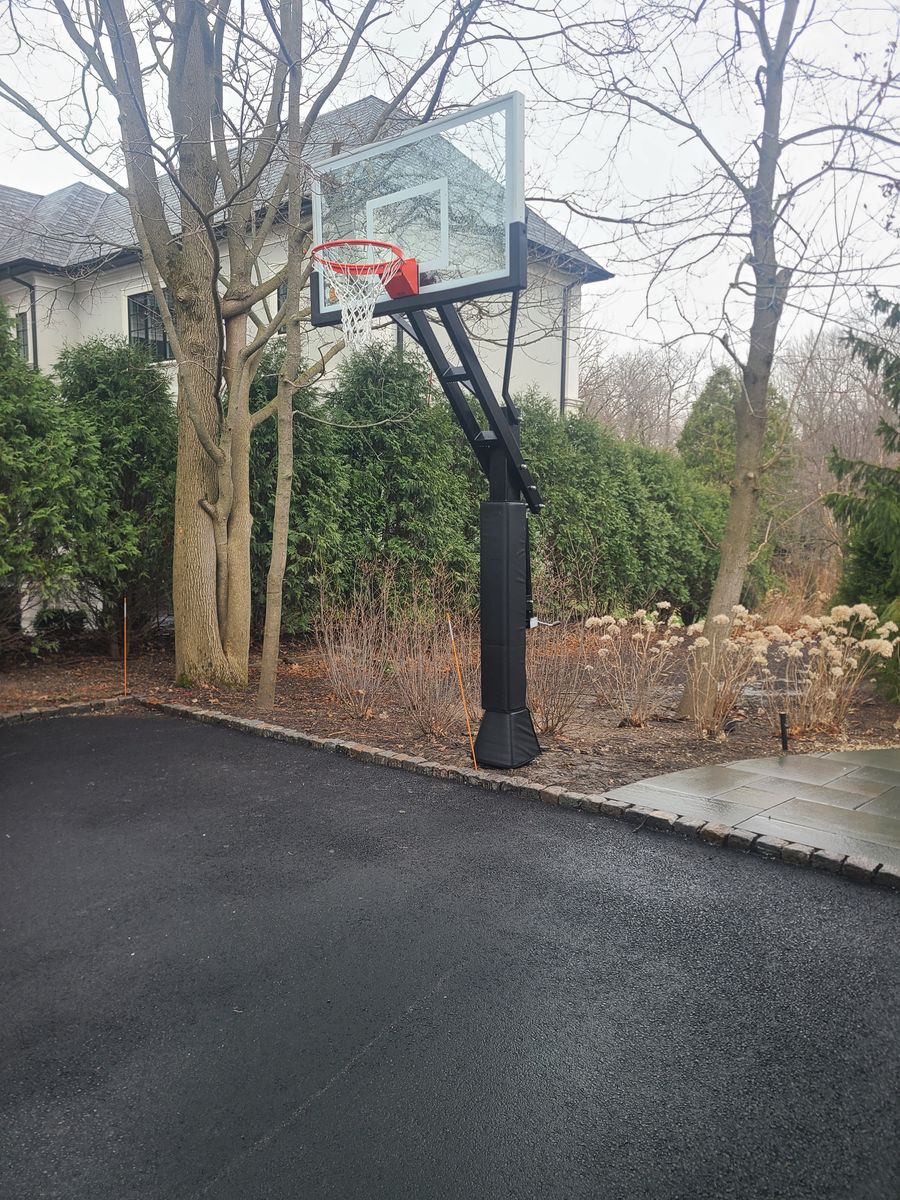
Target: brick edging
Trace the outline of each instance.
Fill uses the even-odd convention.
[[[325,750],[359,760],[436,778],[448,779],[493,791],[510,792],[545,803],[622,820],[638,829],[643,827],[694,837],[706,844],[756,855],[796,866],[822,870],[859,882],[900,890],[900,870],[860,856],[841,855],[813,846],[750,832],[715,822],[707,822],[665,810],[651,809],[597,793],[574,792],[558,786],[543,786],[494,772],[454,766],[338,738],[324,738],[257,719],[243,718],[222,712],[134,695],[0,714],[0,725],[35,719],[100,710],[130,704],[289,743]]]

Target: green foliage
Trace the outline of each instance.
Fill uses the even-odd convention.
[[[13,601],[23,585],[49,596],[72,580],[82,560],[103,553],[96,534],[108,521],[107,498],[95,484],[100,467],[100,446],[88,420],[62,403],[54,383],[28,367],[18,354],[6,310],[0,307],[0,590]],[[18,613],[4,614],[4,620],[16,621]]]
[[[407,595],[415,577],[442,563],[459,589],[471,591],[477,575],[477,511],[470,495],[470,476],[461,464],[470,453],[441,396],[437,397],[419,358],[377,345],[344,361],[332,391],[318,393],[312,388],[294,398],[294,466],[288,558],[284,584],[283,623],[286,633],[307,632],[317,614],[322,588],[333,600],[348,599],[365,564],[391,562],[395,572],[395,590]],[[266,577],[271,543],[278,432],[271,418],[255,431],[250,461],[254,524],[251,557],[254,626],[260,629],[264,615]],[[281,353],[275,349],[259,369],[252,399],[254,410],[274,396]]]
[[[97,526],[91,552],[80,556],[75,576],[81,598],[92,604],[98,624],[106,628],[116,627],[122,596],[128,596],[131,628],[137,630],[155,615],[159,600],[170,591],[172,527],[177,436],[175,410],[165,373],[142,349],[120,338],[95,338],[64,350],[56,366],[66,412],[89,428],[100,450],[92,486],[105,503],[111,518]]]
[[[842,602],[870,604],[884,618],[889,608],[900,603],[900,469],[890,463],[872,464],[843,458],[834,452],[829,463],[838,480],[846,480],[853,490],[850,494],[833,494],[826,499],[846,532],[847,542],[839,598]],[[849,339],[853,352],[880,381],[889,408],[900,419],[900,304],[874,295],[873,311],[881,318],[885,336],[882,342],[852,334]],[[881,420],[877,431],[888,456],[900,452],[900,420]]]
[[[598,611],[664,599],[696,609],[707,599],[715,571],[726,505],[719,491],[696,480],[672,454],[622,442],[589,417],[575,416],[561,422],[548,403],[533,395],[519,399],[523,410],[523,447],[548,505],[533,523],[536,548],[583,606]]]
[[[82,610],[50,607],[42,609],[35,619],[35,629],[42,635],[49,635],[54,638],[67,637],[72,637],[83,634],[86,622],[86,615]]]
[[[540,488],[546,507],[532,523],[535,553],[546,561],[553,576],[568,582],[570,592],[590,606],[604,611],[631,596],[641,570],[641,531],[644,524],[644,493],[637,471],[625,445],[591,419],[577,416],[561,421],[549,405],[533,395],[521,398],[523,451]]]
[[[895,703],[900,704],[900,660],[895,653],[891,660],[885,662],[882,669],[876,677],[878,690],[888,699]],[[900,597],[882,607],[879,613],[881,620],[900,626]]]
[[[683,461],[700,479],[709,484],[730,487],[735,471],[736,443],[736,405],[742,385],[738,377],[728,368],[720,367],[713,372],[694,404],[678,439],[677,448]],[[765,463],[770,464],[764,492],[777,493],[784,478],[792,473],[794,462],[793,446],[794,437],[786,404],[774,391],[770,392],[763,457]]]
[[[654,584],[647,596],[648,600],[667,599],[683,608],[689,620],[696,618],[709,600],[718,567],[720,545],[727,515],[727,496],[720,487],[698,480],[677,456],[667,452],[634,445],[631,452],[651,506],[655,506],[658,535],[652,546],[647,547],[647,561],[645,569]]]
[[[694,404],[677,442],[680,458],[695,479],[718,491],[727,500],[735,471],[736,451],[736,405],[742,385],[738,376],[727,367],[719,367],[712,373]],[[758,535],[762,543],[766,529],[784,521],[788,515],[785,503],[797,465],[796,441],[786,403],[774,390],[770,390],[763,454],[764,471],[759,504]],[[777,539],[768,538],[751,560],[741,599],[752,608],[777,581],[774,565],[784,549]]]
[[[477,567],[477,541],[472,539],[473,517],[472,477],[458,470],[461,453],[471,455],[439,389],[431,383],[429,371],[416,354],[375,346],[349,358],[340,369],[337,385],[328,403],[329,416],[337,425],[338,448],[347,472],[346,498],[341,521],[343,557],[338,582],[345,587],[349,586],[358,563],[384,559],[395,564],[398,587],[407,589],[415,575],[442,563],[459,585],[470,584]]]
[[[284,630],[295,635],[311,628],[323,585],[334,601],[349,597],[368,564],[391,562],[400,597],[440,570],[460,598],[474,598],[478,574],[478,507],[488,488],[443,396],[416,352],[374,347],[345,361],[331,391],[309,389],[294,397],[294,475],[284,603]],[[27,370],[10,343],[0,350],[6,383],[0,403],[3,437],[0,459],[4,530],[19,534],[2,539],[6,579],[69,580],[110,619],[123,593],[148,608],[161,584],[169,581],[171,508],[176,432],[165,376],[138,350],[118,341],[93,341],[65,352],[58,366],[63,400],[49,381]],[[547,507],[532,523],[536,548],[587,610],[646,603],[659,597],[697,608],[709,593],[724,516],[722,490],[697,479],[674,455],[624,444],[588,417],[560,421],[549,402],[533,394],[523,398],[523,450],[544,490]],[[277,470],[277,425],[269,418],[253,434],[251,460],[253,620],[257,631],[262,627]],[[251,402],[255,411],[274,396],[282,356],[273,350],[257,374]]]
[[[347,599],[366,564],[392,563],[395,596],[403,597],[440,566],[458,597],[474,599],[478,574],[478,506],[488,491],[471,450],[417,354],[376,346],[344,363],[332,392],[306,393],[295,401],[295,465],[290,541],[284,599],[285,630],[296,633],[308,629],[317,610],[322,583],[333,599]],[[542,556],[587,610],[664,598],[696,608],[707,598],[715,569],[726,503],[718,490],[697,480],[673,454],[636,448],[618,440],[589,418],[575,417],[561,423],[547,400],[532,394],[519,399],[523,412],[523,450],[544,490],[548,506],[532,523],[536,556]],[[271,533],[277,431],[270,420],[255,432],[252,458],[254,623],[261,625]],[[258,375],[252,404],[256,409],[273,396],[279,359],[269,358]]]
[[[342,568],[344,558],[341,522],[346,500],[347,472],[338,451],[338,439],[330,411],[311,388],[294,394],[293,448],[294,454],[290,520],[287,557],[283,587],[283,630],[293,636],[309,630],[318,611],[321,581]],[[277,423],[273,416],[258,426],[252,437],[250,464],[253,525],[251,539],[251,595],[253,627],[260,632],[264,623],[266,583],[271,548],[277,465]],[[278,348],[268,351],[255,377],[250,404],[255,411],[275,396],[283,352]]]

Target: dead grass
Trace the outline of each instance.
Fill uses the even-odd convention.
[[[810,569],[789,577],[782,587],[770,589],[766,594],[756,613],[762,626],[777,625],[791,632],[799,626],[804,616],[820,616],[824,611],[824,607],[833,593],[837,582],[833,568],[825,566]]]

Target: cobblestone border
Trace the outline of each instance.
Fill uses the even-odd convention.
[[[900,890],[900,870],[863,857],[841,855],[810,845],[796,843],[658,809],[651,809],[597,793],[574,792],[558,786],[543,786],[488,770],[454,766],[342,739],[320,737],[261,720],[240,717],[195,706],[131,695],[43,708],[34,708],[0,715],[0,726],[36,719],[110,709],[131,704],[288,743],[329,751],[357,760],[459,782],[487,790],[509,792],[541,802],[621,820],[638,829],[645,827],[695,838],[706,844],[843,876],[853,881]]]
[[[119,695],[114,697],[85,701],[73,702],[44,707],[36,707],[4,713],[0,713],[0,727],[40,719],[45,719],[58,716],[75,715],[116,708],[124,704],[138,703],[137,697]]]

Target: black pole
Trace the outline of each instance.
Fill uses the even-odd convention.
[[[787,714],[782,711],[779,715],[781,745],[783,753],[788,753],[789,748],[788,741],[788,737]]]
[[[525,641],[529,620],[529,571],[527,507],[521,498],[504,451],[499,447],[492,451],[489,467],[490,499],[480,505],[480,620],[482,719],[475,744],[475,757],[480,765],[509,768],[527,765],[541,752],[527,704]],[[518,445],[519,425],[511,422],[510,428]]]
[[[489,482],[489,499],[480,506],[480,592],[482,720],[474,747],[478,764],[505,769],[524,766],[541,753],[526,700],[525,638],[530,618],[530,580],[527,511],[540,509],[540,494],[521,455],[519,415],[513,403],[499,404],[458,314],[452,305],[438,304],[435,309],[460,364],[452,365],[424,313],[414,311],[396,318],[422,347]],[[469,393],[476,398],[489,427],[481,428],[464,393]],[[508,387],[508,355],[503,387]]]

